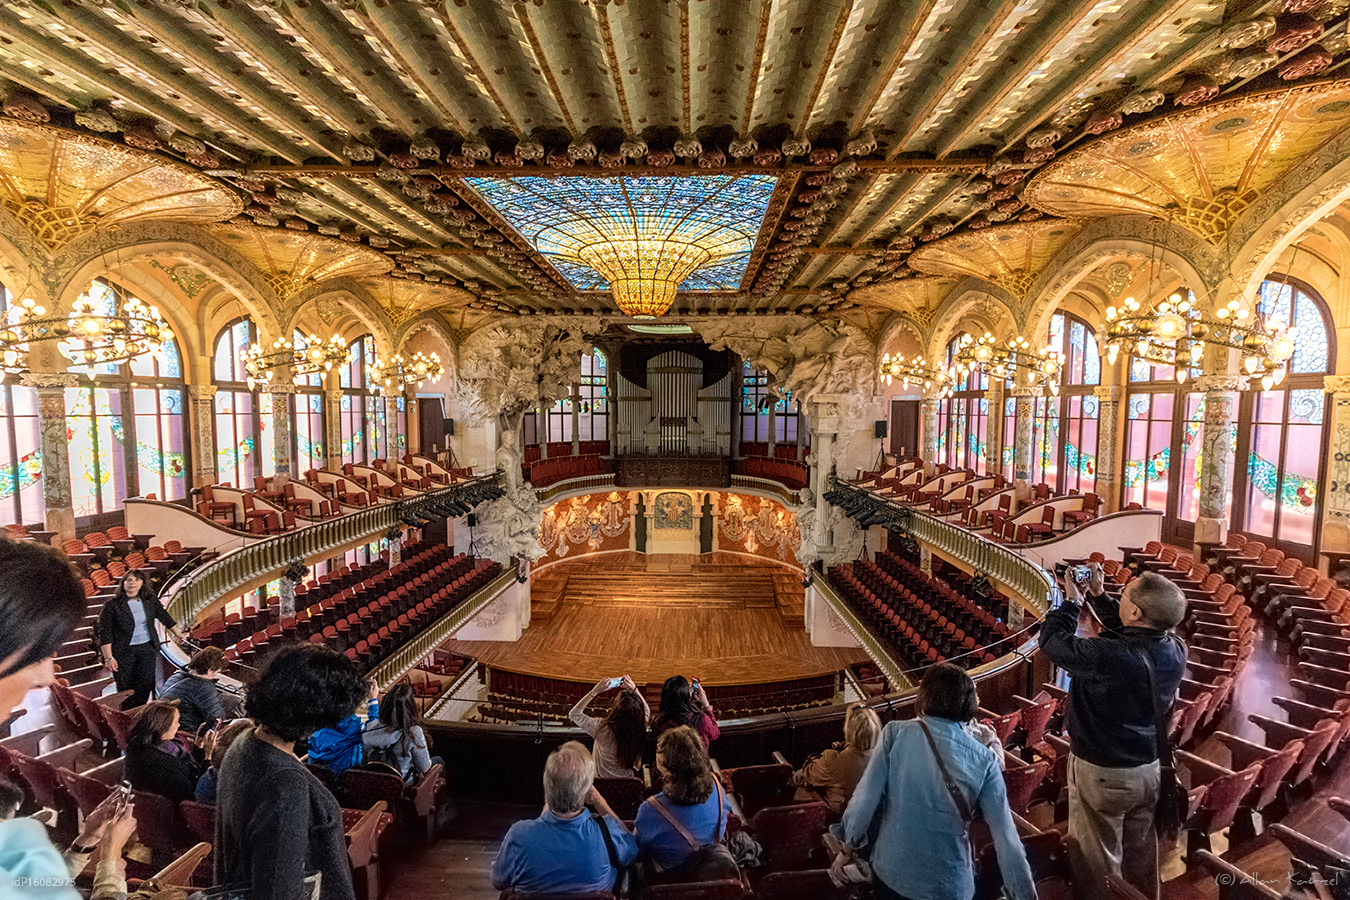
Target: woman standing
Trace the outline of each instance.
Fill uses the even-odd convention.
[[[633,777],[637,775],[645,745],[649,707],[631,678],[626,675],[619,678],[604,678],[573,707],[569,714],[571,720],[594,739],[593,757],[596,765],[596,776],[603,778]],[[621,689],[604,718],[590,716],[584,711],[594,698],[615,687]]]
[[[425,774],[433,764],[442,762],[439,757],[429,756],[427,739],[421,726],[411,683],[399,683],[389,691],[379,709],[378,723],[362,733],[366,762],[383,761],[398,769],[404,780],[409,782]]]
[[[652,725],[653,738],[659,738],[666,730],[688,725],[699,735],[706,747],[721,734],[716,721],[715,712],[698,680],[690,681],[683,676],[677,675],[664,681],[659,709],[653,718]]]
[[[124,701],[123,709],[138,707],[146,703],[155,688],[159,639],[154,624],[156,619],[166,626],[178,644],[184,640],[181,630],[154,594],[147,580],[137,571],[126,572],[113,598],[105,603],[99,615],[96,631],[104,664],[113,673],[118,691],[129,689],[134,693]]]

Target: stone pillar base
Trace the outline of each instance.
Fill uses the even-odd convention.
[[[1201,516],[1195,521],[1194,537],[1195,543],[1223,543],[1226,539],[1228,528],[1227,520]]]
[[[52,543],[58,546],[60,542],[76,538],[75,516],[72,508],[47,510],[45,516],[45,530],[56,533]]]
[[[1014,479],[1013,484],[1015,498],[1019,506],[1024,505],[1031,499],[1032,492],[1030,481],[1024,479]]]

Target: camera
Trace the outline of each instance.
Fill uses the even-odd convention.
[[[1072,581],[1082,584],[1090,579],[1091,573],[1090,567],[1086,565],[1071,565],[1061,562],[1054,565],[1055,576],[1067,582]]]

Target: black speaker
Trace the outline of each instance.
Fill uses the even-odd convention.
[[[443,420],[444,435],[449,436],[454,436],[455,432],[455,427],[453,418],[447,418]]]
[[[874,427],[874,436],[879,439],[887,437],[887,420],[876,420]]]
[[[477,523],[477,517],[475,513],[470,512],[467,516],[467,525],[471,528],[476,527]]]

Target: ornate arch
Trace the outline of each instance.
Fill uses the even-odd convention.
[[[886,320],[879,332],[876,346],[878,353],[888,352],[885,348],[902,333],[912,334],[921,354],[927,346],[927,336],[919,323],[905,313],[896,313]]]
[[[359,337],[361,333],[370,333],[375,340],[377,353],[384,359],[393,355],[395,347],[388,321],[375,300],[355,279],[341,277],[310,286],[296,295],[285,320],[288,335],[295,324],[312,305],[318,310],[327,301],[336,300],[341,307],[342,313],[358,321],[361,326],[359,333],[351,332],[345,334],[349,341]],[[336,327],[341,325],[344,317],[340,316],[331,323]]]
[[[440,314],[433,311],[426,311],[405,327],[395,341],[398,352],[402,352],[412,338],[421,331],[429,332],[441,340],[447,348],[448,357],[444,360],[446,367],[446,375],[455,379],[458,371],[458,343],[453,335],[453,331]]]
[[[946,344],[962,320],[971,309],[991,304],[999,308],[1007,320],[1016,321],[1015,310],[1017,305],[1014,297],[1003,288],[981,279],[971,277],[962,281],[945,302],[935,318],[924,349],[925,355],[930,360],[944,360]]]

